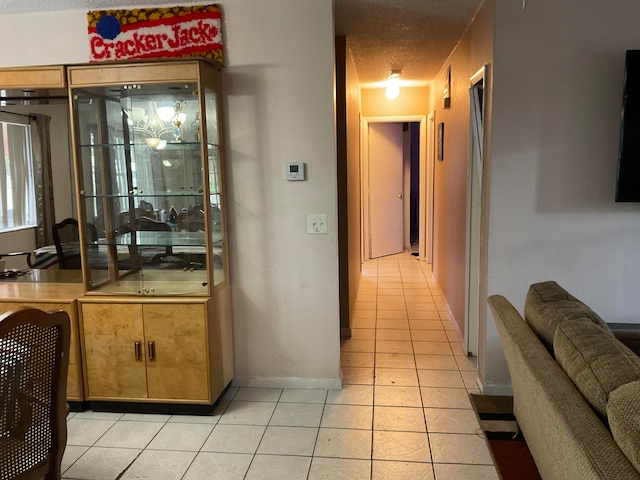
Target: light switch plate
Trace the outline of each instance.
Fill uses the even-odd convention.
[[[327,221],[327,214],[307,214],[307,233],[312,234],[328,234]]]

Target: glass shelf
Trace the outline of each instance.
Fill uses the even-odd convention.
[[[121,194],[113,194],[109,195],[105,194],[99,195],[84,195],[84,198],[90,199],[113,198],[120,198],[125,199],[133,197],[134,198],[139,198],[143,197],[147,198],[156,198],[179,197],[202,197],[204,194],[204,192],[179,192],[169,192],[149,194],[145,193]]]
[[[83,149],[88,148],[115,148],[138,147],[151,148],[146,141],[142,141],[138,142],[134,142],[124,143],[120,142],[114,143],[106,143],[80,144],[79,148]],[[161,148],[154,149],[158,152],[169,150],[181,150],[194,149],[199,150],[201,144],[198,142],[176,142],[166,141],[168,142]],[[211,150],[217,149],[219,145],[210,143],[206,146]]]
[[[126,233],[116,236],[114,240],[110,242],[106,239],[99,239],[97,243],[99,245],[109,244],[116,245],[156,246],[206,246],[206,241],[205,232],[158,232],[136,231]],[[221,241],[221,234],[217,234],[218,239],[213,242]]]

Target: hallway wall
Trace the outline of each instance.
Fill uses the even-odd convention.
[[[402,87],[399,97],[393,101],[385,97],[385,88],[365,88],[361,89],[362,103],[362,117],[369,117],[426,115],[430,112],[431,106],[431,89],[427,86],[422,87]]]
[[[361,203],[362,190],[361,185],[360,142],[360,124],[361,96],[356,68],[348,48],[348,41],[347,48],[345,71],[346,81],[346,125],[347,147],[347,200],[348,230],[348,254],[350,302],[349,309],[351,315],[354,311],[361,274],[362,242],[362,230]]]
[[[624,0],[613,5],[591,0],[579,4],[568,0],[544,0],[522,4],[508,0],[487,0],[434,82],[433,95],[437,123],[445,122],[444,162],[436,162],[435,192],[434,275],[441,287],[452,317],[462,330],[464,323],[464,302],[469,115],[468,93],[469,77],[487,62],[491,67],[489,87],[493,95],[491,110],[485,113],[485,170],[492,172],[482,185],[488,192],[484,217],[483,286],[482,298],[492,294],[506,295],[521,312],[529,284],[553,278],[610,322],[638,323],[638,271],[640,267],[638,204],[615,204],[614,199],[625,51],[640,48],[634,21],[640,14],[640,4],[632,0]],[[486,393],[508,392],[510,380],[499,337],[486,306],[481,313],[479,367],[480,380]],[[451,65],[451,108],[444,109],[441,102],[447,66]]]
[[[436,111],[435,124],[444,123],[444,161],[435,160],[434,231],[434,253],[433,270],[435,279],[441,287],[451,316],[461,332],[464,332],[465,308],[467,206],[467,187],[469,151],[469,133],[470,116],[469,95],[470,77],[486,64],[491,65],[493,60],[494,1],[487,0],[475,17],[465,35],[437,75],[433,86],[433,100]],[[450,108],[443,108],[443,94],[447,68],[451,66]],[[491,168],[489,146],[485,145],[485,171]],[[485,130],[490,132],[491,114],[489,109],[485,114]],[[482,331],[480,332],[480,353],[483,349]],[[482,372],[482,357],[478,365]],[[492,86],[486,83],[488,91]]]

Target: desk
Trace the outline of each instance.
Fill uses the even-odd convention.
[[[29,298],[36,297],[40,298],[44,295],[48,301],[67,300],[71,298],[76,298],[84,293],[82,282],[82,274],[81,270],[37,269],[23,271],[18,275],[0,281],[0,301],[11,299],[22,299],[21,295],[28,295]]]

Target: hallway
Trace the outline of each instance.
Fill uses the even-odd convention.
[[[463,354],[459,336],[450,322],[438,288],[431,276],[431,266],[406,253],[369,261],[364,264],[352,327],[352,338],[342,343],[343,396],[372,395],[373,465],[373,479],[394,478],[402,479],[471,480],[498,479],[491,458],[483,439],[478,434],[480,429],[468,398],[468,393],[478,393],[475,362]]]
[[[407,253],[365,263],[351,339],[342,343],[343,390],[276,388],[230,388],[212,416],[102,413],[89,411],[69,414],[68,424],[69,436],[63,463],[63,479],[94,480],[431,480],[498,480],[495,470],[468,398],[468,392],[476,392],[474,363],[462,354],[457,335],[450,325],[428,266]]]

